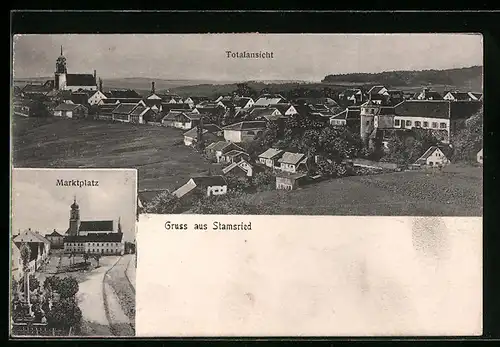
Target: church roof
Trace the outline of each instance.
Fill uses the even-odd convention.
[[[114,232],[112,233],[90,233],[86,235],[72,236],[67,236],[64,238],[64,242],[121,242],[123,237],[123,233]]]
[[[101,221],[81,221],[80,224],[79,231],[89,232],[110,231],[114,230],[113,227],[113,221],[111,220],[105,220]]]
[[[67,86],[96,86],[96,80],[93,74],[67,74],[66,77],[66,82]]]

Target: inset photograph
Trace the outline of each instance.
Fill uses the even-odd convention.
[[[10,302],[11,336],[60,336],[72,337],[77,336],[135,336],[136,218],[137,173],[135,169],[13,169],[12,178],[11,255],[11,289]]]

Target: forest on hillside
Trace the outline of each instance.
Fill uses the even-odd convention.
[[[474,67],[440,70],[403,71],[390,71],[378,73],[359,73],[328,75],[321,81],[324,83],[335,83],[347,81],[357,83],[375,83],[384,85],[397,86],[432,85],[453,85],[458,86],[467,85],[474,81],[481,81],[483,72],[482,66],[472,66]]]

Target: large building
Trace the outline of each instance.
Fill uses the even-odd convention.
[[[116,224],[113,220],[106,220],[84,221],[80,220],[80,213],[79,206],[75,199],[70,208],[70,212],[69,227],[64,238],[64,248],[65,252],[78,253],[85,253],[107,255],[124,255],[124,244],[123,235],[119,218]]]
[[[56,67],[54,83],[54,88],[57,90],[79,91],[77,90],[98,91],[98,83],[95,69],[93,74],[68,74],[67,70],[67,66],[66,59],[63,54],[63,50],[61,45],[61,53],[56,62]]]

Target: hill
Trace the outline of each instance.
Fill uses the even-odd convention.
[[[474,91],[482,91],[483,70],[482,66],[473,66],[473,67],[438,70],[404,71],[390,71],[378,73],[356,73],[346,74],[328,75],[321,81],[324,83],[332,83],[351,82],[367,84],[380,84],[395,87],[411,87],[429,85],[445,85],[468,89]]]

